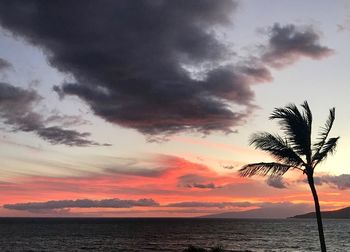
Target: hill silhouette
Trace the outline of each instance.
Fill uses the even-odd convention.
[[[310,208],[302,204],[298,205],[287,204],[283,204],[278,206],[264,207],[261,208],[244,211],[238,211],[226,212],[201,216],[198,218],[287,218],[291,216],[293,216],[300,213],[308,211]]]
[[[350,207],[345,207],[347,208],[344,208],[332,211],[326,211],[322,212],[322,218],[335,219],[350,219]],[[296,215],[290,218],[315,218],[315,212],[311,212],[309,213],[298,215]]]

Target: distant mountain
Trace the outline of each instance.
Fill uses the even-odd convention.
[[[281,205],[283,206],[264,207],[257,209],[250,210],[246,211],[232,212],[225,212],[217,214],[213,214],[204,216],[200,216],[199,218],[285,218],[296,215],[297,214],[301,212],[305,212],[306,208],[302,205],[298,206],[290,206],[290,207]]]
[[[322,218],[335,219],[350,219],[350,207],[347,207],[345,208],[333,211],[326,211],[322,212]],[[315,218],[315,212],[311,212],[309,213],[300,215],[296,215],[290,218]]]

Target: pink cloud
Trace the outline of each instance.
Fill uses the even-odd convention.
[[[36,176],[18,178],[13,181],[0,183],[1,196],[0,205],[33,202],[85,199],[98,200],[116,198],[134,200],[145,198],[152,199],[162,205],[178,202],[278,202],[283,201],[312,203],[312,198],[306,185],[298,183],[291,183],[289,188],[282,190],[271,187],[266,184],[264,179],[249,179],[238,177],[234,173],[226,174],[220,174],[204,164],[192,162],[183,158],[167,155],[157,155],[152,162],[158,171],[153,173],[135,172],[101,171],[101,173],[88,173],[83,176],[58,177]],[[349,196],[341,194],[334,194],[335,190],[327,187],[320,190],[321,201],[330,208],[344,206],[346,200],[350,200]],[[22,214],[15,211],[1,210],[0,215],[7,216],[12,214],[16,216]],[[161,211],[150,208],[137,210],[141,211]],[[86,212],[86,210],[74,210],[73,214]],[[214,212],[212,208],[204,208],[203,211]],[[163,212],[164,216],[171,216],[170,209],[167,213]],[[179,215],[179,208],[173,214]],[[96,212],[107,210],[96,209]],[[185,212],[183,216],[187,216]]]

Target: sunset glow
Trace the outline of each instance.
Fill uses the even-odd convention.
[[[226,212],[237,212],[258,209],[279,209],[281,217],[314,211],[313,199],[303,173],[295,169],[281,178],[255,177],[250,178],[240,177],[237,172],[244,164],[272,160],[270,156],[249,146],[249,137],[258,131],[279,132],[278,124],[268,118],[273,109],[290,103],[301,104],[304,100],[308,101],[314,116],[312,137],[317,138],[316,131],[326,122],[329,108],[336,107],[336,118],[332,133],[340,138],[336,153],[320,165],[314,176],[322,210],[332,210],[350,206],[350,135],[349,131],[350,53],[348,46],[350,39],[350,6],[348,1],[318,1],[316,9],[314,1],[274,1],[271,9],[263,11],[270,2],[266,0],[239,1],[185,1],[116,1],[111,7],[104,4],[83,4],[79,1],[51,5],[44,1],[5,1],[0,4],[0,217],[42,216],[117,217],[191,217]]]

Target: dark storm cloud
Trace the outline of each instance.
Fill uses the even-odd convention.
[[[171,1],[155,0],[123,0],[115,1],[103,0],[99,1],[85,0],[62,1],[22,0],[2,0],[0,4],[0,23],[3,27],[24,38],[31,43],[44,49],[51,65],[76,79],[70,83],[63,83],[53,88],[62,99],[65,95],[77,96],[87,103],[95,114],[108,121],[127,128],[132,128],[149,136],[161,136],[182,131],[195,131],[207,134],[213,131],[234,132],[233,127],[243,124],[254,108],[254,93],[251,88],[252,84],[271,81],[272,77],[267,65],[278,67],[292,63],[302,56],[318,59],[329,54],[332,50],[319,44],[319,36],[311,29],[303,31],[293,25],[281,26],[277,24],[270,29],[270,39],[261,57],[254,64],[230,65],[225,63],[234,55],[230,48],[219,40],[217,33],[219,28],[228,26],[237,6],[236,1],[186,0]],[[198,69],[203,69],[197,78],[192,77]]]
[[[277,23],[269,29],[269,38],[268,45],[264,49],[265,51],[261,58],[263,62],[273,67],[279,68],[293,63],[302,57],[306,57],[314,59],[320,59],[328,56],[334,52],[333,50],[320,44],[320,35],[312,28],[299,27],[292,24],[282,26]]]
[[[274,187],[280,189],[288,188],[287,187],[286,183],[281,176],[272,176],[274,177],[269,177],[266,181],[266,182],[269,186]]]
[[[127,200],[124,200],[115,198],[115,199],[92,200],[86,199],[68,200],[64,200],[41,202],[18,203],[16,204],[6,204],[2,206],[7,209],[33,211],[37,210],[50,209],[75,208],[121,208],[144,207],[149,207],[160,206],[157,202],[152,199]]]
[[[132,128],[149,135],[164,134],[187,130],[208,133],[215,130],[230,132],[232,127],[242,123],[251,110],[251,103],[254,95],[250,87],[252,80],[267,75],[258,69],[245,70],[220,64],[204,73],[202,79],[193,79],[184,65],[195,67],[207,63],[220,62],[231,54],[230,50],[216,38],[214,27],[229,25],[229,18],[236,8],[236,2],[228,0],[217,1],[201,0],[157,1],[106,1],[30,1],[13,0],[0,2],[0,19],[1,25],[45,50],[52,65],[63,72],[73,74],[77,82],[63,84],[54,88],[61,96],[68,95],[78,96],[88,104],[96,114],[108,121],[124,127]],[[236,104],[243,105],[235,108],[230,106]]]
[[[13,86],[7,83],[0,82],[0,121],[9,126],[12,131],[34,132],[43,139],[53,144],[62,144],[70,146],[82,146],[99,145],[98,143],[86,139],[90,134],[85,132],[84,134],[74,130],[61,129],[61,127],[53,126],[48,126],[45,122],[45,120],[42,115],[34,111],[34,107],[42,98],[33,90],[28,90]]]
[[[6,59],[0,58],[0,71],[3,71],[4,70],[12,67],[12,64],[5,60]]]

